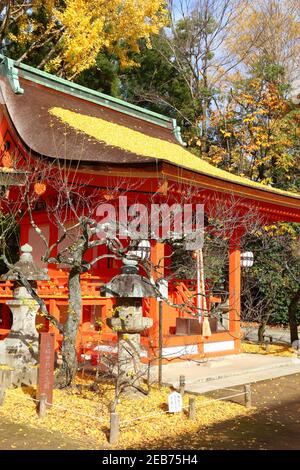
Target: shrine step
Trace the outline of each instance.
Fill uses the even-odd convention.
[[[300,372],[300,360],[296,358],[286,357],[271,357],[255,354],[242,354],[221,360],[211,360],[206,363],[198,363],[191,361],[184,361],[180,363],[172,364],[163,366],[163,383],[168,386],[179,387],[179,376],[184,374],[186,385],[201,384],[208,383],[212,384],[217,381],[229,379],[235,377],[241,377],[247,374],[271,373],[273,371],[278,371],[279,375],[284,375],[284,369],[287,368],[297,371],[295,373]],[[152,378],[155,380],[157,376],[157,368],[152,368]],[[222,370],[211,370],[218,367]]]

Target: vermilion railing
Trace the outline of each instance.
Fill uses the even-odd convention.
[[[68,298],[68,293],[67,276],[62,274],[61,276],[50,277],[50,281],[37,281],[37,294],[43,298]],[[92,276],[88,274],[81,275],[81,286],[82,296],[85,298],[99,298],[100,294],[100,287],[104,284],[100,277],[96,276]],[[13,282],[9,281],[4,282],[0,282],[0,298],[6,297],[5,298],[13,296]]]
[[[169,300],[173,303],[179,305],[196,306],[196,301],[197,297],[196,290],[196,284],[195,280],[178,280],[171,283],[169,287]],[[68,298],[68,280],[67,275],[62,272],[61,274],[50,275],[50,281],[37,281],[37,294],[43,298]],[[87,299],[100,298],[100,288],[106,283],[98,276],[94,276],[87,273],[81,276],[81,287],[82,297]],[[0,298],[11,298],[13,295],[13,282],[9,281],[0,282]],[[145,298],[144,308],[150,312],[150,305]],[[216,301],[220,301],[220,299],[211,297],[209,300],[212,302]]]
[[[181,304],[188,304],[192,306],[196,305],[196,287],[194,282],[192,281],[182,281],[175,285],[174,294],[174,303]]]
[[[183,305],[190,306],[192,309],[197,306],[197,284],[196,280],[183,280],[175,283],[173,293],[173,302],[179,305]],[[212,303],[220,303],[222,299],[218,296],[211,296],[207,293],[206,297],[208,309],[209,310]]]

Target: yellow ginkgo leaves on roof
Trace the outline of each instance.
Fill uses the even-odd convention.
[[[264,185],[230,173],[215,167],[207,162],[195,156],[187,150],[178,144],[172,143],[165,140],[149,136],[139,131],[96,117],[86,115],[66,109],[58,107],[54,107],[49,110],[50,114],[56,117],[74,129],[108,145],[114,147],[133,153],[139,156],[149,157],[162,160],[193,171],[234,183],[240,184],[259,189],[271,191],[275,193],[297,196],[297,195],[283,191],[279,189],[268,187]]]

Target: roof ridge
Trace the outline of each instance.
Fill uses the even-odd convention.
[[[0,74],[7,76],[13,91],[17,94],[23,94],[24,91],[21,86],[19,81],[19,77],[29,80],[69,94],[95,103],[125,114],[147,121],[165,128],[172,130],[176,138],[181,145],[184,145],[179,127],[177,123],[176,119],[155,112],[128,102],[97,91],[75,83],[66,79],[61,78],[28,65],[14,60],[0,53],[1,66]]]

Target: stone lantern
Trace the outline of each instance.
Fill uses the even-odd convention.
[[[36,266],[33,260],[32,254],[32,247],[26,244],[21,247],[21,255],[19,261],[5,274],[1,276],[1,280],[9,280],[14,282],[13,291],[13,299],[6,302],[12,312],[13,318],[13,322],[11,330],[7,338],[0,343],[0,363],[8,365],[14,370],[13,379],[14,384],[24,383],[31,384],[35,383],[37,374],[36,366],[38,362],[39,336],[35,326],[36,316],[39,309],[39,304],[19,281],[18,272],[22,274],[29,282],[34,290],[37,286],[37,280],[49,280],[47,273],[47,269],[42,269]]]
[[[155,290],[149,279],[138,274],[137,261],[127,256],[123,260],[124,264],[121,274],[114,277],[104,288],[106,295],[110,297],[117,297],[116,306],[113,317],[107,319],[107,323],[110,328],[117,333],[118,339],[118,382],[121,390],[126,393],[131,393],[140,389],[143,373],[141,361],[140,333],[153,325],[153,320],[147,317],[143,317],[142,304],[143,298],[153,298],[157,297]]]

